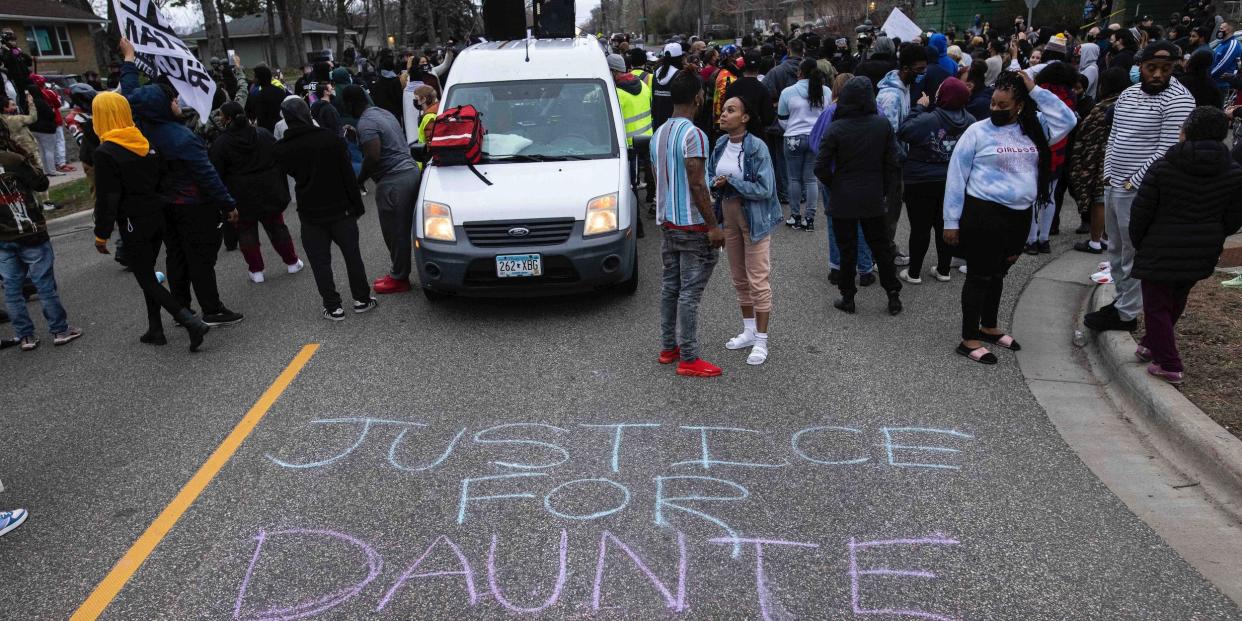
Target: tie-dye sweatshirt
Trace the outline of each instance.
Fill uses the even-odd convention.
[[[1033,204],[1038,194],[1038,152],[1032,140],[1023,134],[1017,122],[997,127],[989,118],[973,124],[963,133],[954,150],[949,165],[943,210],[944,228],[958,229],[966,195],[1001,204],[1015,210],[1025,209]],[[1053,93],[1036,86],[1030,93],[1038,108],[1038,118],[1048,137],[1049,143],[1055,143],[1066,137],[1077,123],[1076,114]]]

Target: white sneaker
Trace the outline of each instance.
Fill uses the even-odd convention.
[[[903,280],[911,284],[922,284],[922,279],[913,277],[910,276],[908,268],[904,268],[899,272],[899,277]]]
[[[1110,261],[1103,261],[1097,264],[1097,271],[1111,271],[1111,265]]]
[[[795,216],[791,215],[786,219],[785,224],[788,226],[793,226],[797,223],[797,219]]]
[[[894,265],[899,266],[908,266],[910,262],[910,257],[904,254],[898,253],[894,258]]]
[[[969,273],[968,272],[968,267],[965,263],[958,268],[960,273],[965,274]]]
[[[959,257],[952,257],[950,267],[959,267],[966,264],[965,260]]]
[[[941,274],[937,271],[935,267],[929,268],[929,275],[933,277],[938,281],[943,282],[948,282],[951,280],[950,273]]]
[[[767,339],[763,340],[756,340],[746,361],[748,365],[757,366],[765,363],[768,355]]]
[[[302,260],[298,259],[296,263],[291,265],[287,265],[287,272],[290,274],[294,274],[299,272],[304,268],[304,264]]]
[[[753,346],[757,342],[753,332],[743,332],[728,341],[725,345],[728,350],[738,350]]]
[[[1111,284],[1113,280],[1111,275],[1111,271],[1101,271],[1091,275],[1090,277],[1093,282],[1097,284]]]
[[[263,283],[265,280],[264,273],[261,271],[257,272],[248,272],[250,280],[255,283]]]
[[[57,209],[59,207],[55,204],[50,202],[46,202],[41,205],[42,210],[46,212],[47,211],[52,211]]]

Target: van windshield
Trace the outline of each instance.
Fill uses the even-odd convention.
[[[605,83],[597,78],[511,82],[473,83],[454,85],[443,109],[464,105],[473,105],[480,113],[485,133],[483,150],[485,161],[496,162],[548,161],[582,159],[601,159],[618,157],[618,149]]]

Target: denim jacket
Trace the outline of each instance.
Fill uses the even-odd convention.
[[[777,197],[774,168],[768,149],[763,140],[748,132],[743,141],[744,162],[744,179],[731,177],[728,184],[723,187],[713,202],[717,220],[723,223],[722,199],[741,196],[752,243],[760,241],[767,237],[784,216]],[[707,168],[708,182],[715,178],[717,164],[729,140],[729,135],[722,135],[717,141]]]

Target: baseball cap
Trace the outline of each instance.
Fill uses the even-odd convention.
[[[1158,40],[1150,43],[1142,50],[1138,58],[1138,62],[1140,63],[1155,59],[1168,60],[1172,61],[1181,58],[1179,47],[1166,40]]]
[[[684,52],[682,46],[678,43],[674,42],[666,45],[663,51],[663,56],[674,58],[683,56]]]

